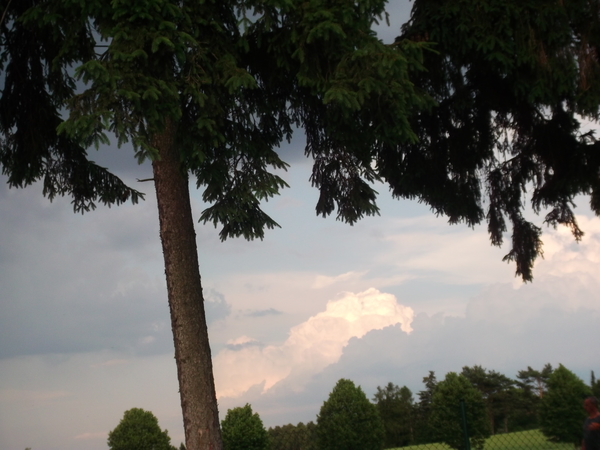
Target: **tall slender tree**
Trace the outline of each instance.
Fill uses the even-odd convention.
[[[419,443],[427,443],[435,441],[435,434],[431,428],[430,423],[431,405],[438,382],[434,371],[429,371],[428,376],[422,378],[425,386],[425,390],[419,392],[418,395],[419,400],[415,406],[415,413],[414,417],[415,421],[415,440]]]
[[[373,400],[378,410],[385,429],[384,447],[389,448],[400,447],[409,445],[414,442],[414,401],[412,393],[406,386],[400,387],[390,382],[383,388],[377,386],[377,391],[374,395]]]
[[[368,182],[378,179],[368,156],[384,140],[398,144],[414,138],[407,121],[410,113],[433,102],[414,90],[407,73],[419,67],[420,51],[428,45],[409,42],[392,46],[382,45],[370,27],[384,14],[385,0],[349,3],[260,0],[243,1],[159,0],[125,1],[31,0],[4,3],[2,62],[7,76],[3,94],[3,138],[0,160],[11,185],[20,187],[43,177],[46,195],[71,194],[77,211],[91,209],[97,200],[108,204],[140,199],[141,194],[87,160],[86,147],[108,142],[107,132],[115,134],[119,143],[132,142],[139,160],[152,160],[187,448],[191,450],[222,447],[194,230],[188,191],[188,176],[193,174],[209,206],[200,219],[221,226],[220,238],[242,236],[248,239],[263,238],[265,228],[278,226],[259,206],[286,184],[268,169],[286,169],[274,148],[291,135],[294,124],[307,131],[307,152],[316,158],[312,182],[322,190],[316,211],[326,216],[338,208],[338,218],[352,223],[366,214],[376,214],[375,192]],[[47,115],[34,120],[49,127],[32,146],[31,117],[38,111]],[[85,91],[76,95],[72,67],[85,86]],[[100,54],[95,54],[96,36],[108,47]],[[66,122],[60,116],[67,105],[71,116]],[[26,96],[11,93],[25,86],[29,89]]]

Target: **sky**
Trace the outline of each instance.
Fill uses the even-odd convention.
[[[228,409],[250,403],[267,427],[314,420],[338,378],[350,378],[370,397],[387,382],[408,386],[414,394],[423,389],[422,379],[432,369],[441,380],[447,372],[478,364],[514,378],[519,370],[562,363],[588,383],[591,369],[600,374],[600,354],[596,345],[600,320],[600,220],[591,214],[585,198],[578,199],[577,218],[586,235],[577,245],[567,229],[544,229],[544,258],[536,264],[533,283],[524,284],[514,276],[515,266],[501,261],[508,248],[492,248],[484,226],[448,225],[445,217],[436,217],[425,204],[392,199],[385,186],[377,186],[381,216],[366,218],[352,226],[314,215],[318,193],[309,183],[311,164],[303,155],[303,137],[300,132],[280,150],[291,169],[282,175],[291,187],[264,205],[266,210],[282,227],[266,233],[264,241],[218,240],[218,228],[198,223],[196,230],[221,418]],[[39,184],[20,190],[7,188],[6,178],[0,178],[0,450],[105,450],[107,436],[128,408],[137,407],[152,411],[177,447],[184,439],[153,184],[135,181],[151,177],[150,165],[137,166],[130,148],[106,147],[90,156],[147,194],[142,204],[105,208],[83,215],[74,214],[68,198],[50,202],[42,196]],[[394,0],[390,5],[392,27],[379,29],[382,39],[393,39],[411,4]],[[203,208],[200,192],[192,188],[193,215],[198,218]]]

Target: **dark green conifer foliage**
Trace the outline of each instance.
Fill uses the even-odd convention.
[[[373,399],[383,423],[385,432],[384,445],[385,448],[392,448],[410,445],[415,442],[415,415],[412,392],[406,386],[400,387],[390,382],[384,388],[378,387]]]
[[[434,371],[429,371],[428,376],[424,377],[422,381],[425,386],[425,390],[419,392],[418,395],[419,401],[415,404],[414,413],[414,421],[415,427],[414,432],[415,442],[419,444],[434,442],[435,438],[434,433],[430,426],[431,404],[433,398],[433,394],[438,383]]]
[[[67,136],[57,134],[57,129],[63,122],[61,114],[66,102],[75,92],[75,83],[70,66],[94,57],[94,40],[87,18],[76,4],[67,10],[59,5],[48,6],[43,15],[31,8],[42,3],[34,0],[0,1],[3,20],[0,26],[0,70],[3,74],[3,85],[0,100],[0,164],[3,174],[8,175],[8,185],[14,187],[25,187],[39,180],[43,181],[43,194],[52,200],[56,195],[70,195],[75,212],[83,212],[95,208],[97,201],[107,205],[123,203],[128,200],[137,203],[144,195],[128,187],[117,177],[88,159],[85,148],[77,141]]]
[[[418,138],[417,143],[388,148],[389,159],[381,163],[381,173],[398,197],[423,199],[435,212],[447,215],[451,223],[463,221],[472,226],[486,219],[492,244],[501,246],[508,221],[512,227],[511,249],[504,259],[516,262],[516,273],[528,281],[532,279],[533,262],[542,252],[541,229],[522,215],[527,200],[536,213],[548,207],[545,222],[552,226],[563,224],[570,227],[577,241],[582,235],[572,211],[573,199],[580,194],[591,194],[591,208],[600,214],[599,144],[589,134],[581,132],[577,114],[597,120],[600,97],[600,65],[599,61],[600,29],[599,2],[583,0],[480,0],[415,0],[410,21],[403,28],[402,39],[435,43],[435,51],[426,53],[424,65],[428,70],[414,73],[412,78],[417,88],[429,94],[438,104],[433,109],[413,115],[411,125]]]
[[[518,372],[517,377],[520,381],[518,383],[526,392],[531,393],[541,399],[547,391],[547,386],[548,380],[553,371],[551,364],[547,363],[540,371],[532,369],[529,365],[526,370],[522,370]]]

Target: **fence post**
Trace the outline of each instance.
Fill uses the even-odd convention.
[[[460,399],[460,406],[461,418],[463,433],[465,447],[465,450],[471,450],[470,445],[470,441],[468,432],[466,414],[465,407],[465,403],[464,399]]]

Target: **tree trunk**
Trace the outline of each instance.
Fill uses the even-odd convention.
[[[189,195],[188,176],[182,170],[178,151],[174,144],[175,126],[168,122],[164,131],[154,136],[153,144],[158,150],[159,160],[152,162],[158,206],[161,239],[165,264],[165,269],[173,335],[187,450],[221,450],[222,446],[211,356],[198,261],[196,239]]]

